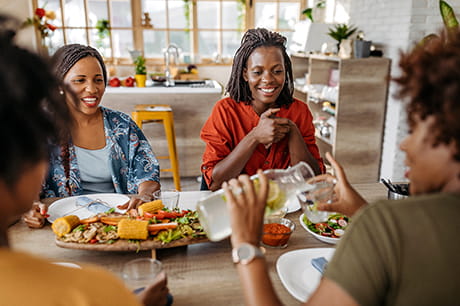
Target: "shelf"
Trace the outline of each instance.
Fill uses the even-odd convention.
[[[305,86],[300,80],[295,87],[295,95],[307,103],[317,122],[321,116],[330,127],[330,137],[325,137],[320,134],[321,125],[315,131],[315,137],[318,148],[322,157],[328,151],[348,169],[347,177],[352,182],[360,182],[377,181],[379,177],[384,120],[388,88],[388,79],[391,61],[385,58],[341,59],[336,56],[328,56],[321,54],[293,54],[293,75],[299,80],[308,74],[309,86]],[[322,88],[330,84],[332,70],[335,74],[334,80],[337,84],[336,91]],[[356,112],[362,110],[366,119],[358,121]],[[323,130],[323,134],[327,135],[328,130]]]
[[[320,140],[331,146],[333,146],[332,140],[329,138],[327,138],[321,135],[318,131],[319,130],[315,130],[315,137]]]

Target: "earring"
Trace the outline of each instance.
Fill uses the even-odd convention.
[[[62,90],[60,90],[59,93],[60,95],[64,95],[64,91]]]

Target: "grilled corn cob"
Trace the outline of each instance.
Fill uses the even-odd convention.
[[[118,228],[117,232],[119,237],[122,239],[139,239],[146,240],[148,237],[148,231],[147,227],[148,225],[148,221],[139,220],[131,219],[122,219],[118,224]]]
[[[138,207],[138,211],[141,216],[143,216],[145,211],[146,212],[149,213],[153,213],[163,208],[164,206],[162,202],[162,200],[153,200],[155,201],[148,202],[143,204]]]
[[[62,217],[55,220],[52,225],[52,229],[55,234],[60,237],[71,232],[74,228],[80,224],[80,220],[78,216],[72,215],[68,215],[63,217]]]

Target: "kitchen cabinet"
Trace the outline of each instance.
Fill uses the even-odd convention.
[[[317,55],[299,55],[295,54],[291,56],[295,84],[294,96],[308,104],[313,115],[316,128],[316,138],[322,157],[328,150],[343,165],[350,181],[354,183],[375,182],[379,180],[379,172],[381,161],[382,145],[390,68],[390,59],[373,57],[356,59],[341,59],[337,57]]]

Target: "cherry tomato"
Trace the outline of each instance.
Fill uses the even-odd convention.
[[[316,229],[321,232],[324,232],[328,226],[327,223],[316,223],[315,226]]]

